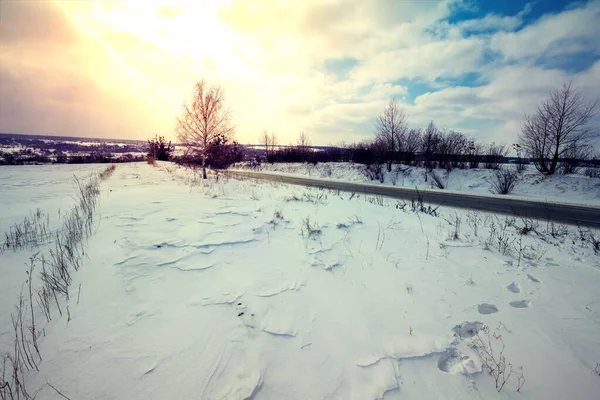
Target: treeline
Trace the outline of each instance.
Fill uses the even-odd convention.
[[[145,156],[139,155],[135,155],[128,153],[117,156],[110,153],[104,153],[94,152],[84,155],[67,155],[63,153],[59,153],[53,156],[37,154],[30,152],[16,153],[4,152],[0,152],[0,165],[12,165],[41,164],[76,164],[99,163],[118,163],[143,161]]]
[[[131,153],[137,153],[144,150],[143,142],[137,143],[121,143],[99,142],[94,141],[78,143],[72,141],[68,138],[62,139],[36,139],[15,135],[13,136],[0,136],[0,145],[5,147],[20,146],[31,149],[37,149],[41,153],[63,152],[78,153],[101,153],[105,154],[110,153],[120,154]]]
[[[365,164],[386,164],[388,171],[391,171],[393,163],[398,163],[429,168],[442,168],[449,171],[455,168],[479,168],[498,169],[505,162],[509,150],[506,145],[493,143],[489,144],[484,144],[468,138],[464,134],[451,130],[439,129],[432,120],[425,129],[418,128],[400,129],[394,132],[379,131],[374,139],[350,146],[354,153],[352,161]]]
[[[298,145],[277,149],[274,141],[270,140],[265,146],[263,161],[272,163],[277,162],[351,162],[363,164],[386,164],[389,172],[392,168],[392,164],[396,163],[431,168],[442,168],[449,170],[456,168],[481,168],[498,169],[505,161],[509,150],[506,145],[492,143],[487,145],[468,138],[463,133],[438,128],[432,121],[425,129],[415,128],[398,129],[394,131],[380,130],[372,139],[349,145],[332,146],[324,149],[315,151],[312,147],[305,145]]]

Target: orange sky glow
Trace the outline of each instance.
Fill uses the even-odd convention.
[[[238,136],[252,142],[268,124],[277,124],[277,111],[286,104],[277,101],[276,89],[280,87],[265,81],[266,75],[262,67],[268,61],[267,50],[278,46],[277,39],[265,44],[260,37],[254,40],[243,29],[244,19],[228,8],[232,5],[226,1],[109,1],[38,1],[34,2],[9,2],[2,4],[1,28],[4,38],[0,52],[0,66],[3,79],[15,87],[3,87],[2,119],[12,121],[2,126],[2,130],[12,132],[144,139],[156,133],[172,138],[174,121],[183,100],[188,98],[194,83],[202,78],[225,87],[227,101],[233,110]],[[36,124],[18,118],[25,110],[38,109]],[[241,29],[231,28],[240,22]]]

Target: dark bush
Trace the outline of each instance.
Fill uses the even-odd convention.
[[[511,193],[514,189],[518,181],[518,173],[514,170],[506,168],[496,170],[492,182],[492,187],[497,194],[503,194],[503,195]]]
[[[243,148],[238,142],[234,141],[230,144],[228,138],[224,135],[218,135],[211,143],[208,147],[206,164],[212,168],[217,169],[224,169],[230,166],[231,164],[242,161],[244,157]],[[194,160],[199,162],[200,165],[202,160]]]
[[[365,175],[369,180],[374,181],[372,180],[377,180],[381,183],[385,182],[384,181],[384,174],[382,165],[378,163],[374,164],[369,164],[365,166]]]
[[[174,146],[171,145],[171,141],[167,142],[164,136],[155,136],[155,138],[148,141],[148,148],[147,155],[152,157],[157,160],[162,161],[169,161],[174,150]]]

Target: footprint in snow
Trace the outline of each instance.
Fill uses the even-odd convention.
[[[492,314],[498,312],[498,308],[495,305],[491,304],[483,303],[478,305],[478,310],[480,314]]]
[[[235,312],[237,317],[241,318],[245,326],[252,329],[256,328],[257,321],[255,319],[255,314],[249,309],[248,305],[241,302],[237,302],[239,303],[235,303]]]
[[[527,277],[532,281],[536,283],[540,283],[541,281],[537,278],[530,274],[527,274]]]
[[[450,348],[448,351],[444,352],[438,361],[437,366],[442,371],[454,375],[465,374],[469,375],[481,371],[481,366],[479,366],[471,359],[467,356],[461,353],[455,348]]]
[[[457,325],[452,329],[455,334],[461,339],[467,339],[472,337],[478,334],[485,326],[482,322],[476,321],[472,322],[465,322],[459,325]]]
[[[510,305],[511,306],[515,308],[527,308],[530,306],[531,302],[530,300],[522,300],[518,301],[513,301],[509,303]]]
[[[521,289],[519,285],[517,283],[513,282],[506,287],[506,288],[513,293],[520,293]]]

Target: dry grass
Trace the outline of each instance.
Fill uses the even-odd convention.
[[[23,221],[10,227],[9,232],[6,232],[4,240],[0,244],[0,254],[9,249],[15,251],[24,248],[32,249],[48,242],[51,236],[49,225],[49,214],[43,210],[38,208],[35,213],[31,213],[30,217],[25,217]]]
[[[306,217],[301,220],[301,235],[306,238],[315,240],[321,236],[322,232],[321,228],[317,224],[310,221],[310,217]]]
[[[484,326],[471,340],[468,345],[478,356],[481,360],[485,371],[494,379],[496,390],[500,393],[509,381],[513,382],[517,392],[519,393],[525,382],[523,367],[514,367],[511,363],[507,361],[504,354],[505,344],[500,334],[495,333],[491,333],[488,326]]]
[[[94,175],[87,180],[74,179],[76,190],[76,203],[64,219],[63,226],[51,235],[44,229],[42,236],[49,236],[54,240],[46,255],[33,255],[26,271],[27,279],[19,296],[11,317],[13,328],[13,345],[7,349],[2,349],[0,363],[0,400],[33,399],[39,391],[31,395],[26,388],[25,378],[27,371],[36,370],[42,359],[37,341],[43,329],[38,328],[36,315],[43,315],[49,323],[56,309],[62,317],[61,303],[69,299],[69,287],[72,282],[72,273],[80,268],[84,254],[84,244],[92,233],[93,215],[95,211],[99,194],[99,182],[110,177],[116,167],[112,164],[100,174]],[[20,229],[20,241],[26,243],[21,239],[32,237],[39,240],[39,228],[32,230]],[[41,287],[36,288],[33,284],[33,273],[38,265],[41,265],[40,275]],[[35,219],[43,221],[43,213],[38,211]],[[66,311],[70,322],[70,312],[67,304]],[[56,391],[63,397],[67,397]]]
[[[113,174],[116,169],[116,165],[115,164],[111,164],[111,165],[107,167],[101,172],[100,171],[99,178],[103,181],[107,179]]]

